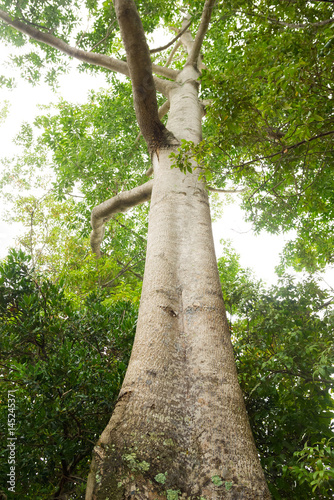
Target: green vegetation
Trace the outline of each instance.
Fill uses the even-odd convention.
[[[324,290],[313,276],[299,281],[294,277],[287,275],[280,278],[278,285],[267,288],[252,275],[251,271],[240,268],[238,256],[227,243],[224,255],[218,262],[225,301],[231,320],[230,325],[240,382],[243,391],[252,428],[256,443],[272,494],[274,499],[331,498],[334,486],[334,452],[332,440],[334,403],[331,392],[334,385],[334,358],[333,343],[334,315],[329,292]]]
[[[13,250],[0,267],[0,326],[1,402],[0,422],[3,435],[7,434],[7,404],[8,391],[15,389],[15,402],[16,471],[20,475],[15,489],[20,498],[49,498],[57,492],[67,491],[71,493],[71,498],[82,498],[94,443],[109,419],[121,386],[131,350],[136,323],[137,309],[130,301],[120,301],[105,306],[98,293],[89,294],[79,305],[67,300],[63,281],[52,282],[31,267],[31,258],[22,252]],[[1,454],[1,483],[6,484],[7,463],[8,455],[7,451]]]

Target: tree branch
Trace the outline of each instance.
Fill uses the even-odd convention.
[[[175,81],[179,73],[179,71],[169,68],[165,66],[162,66],[152,63],[152,70],[154,74],[168,78]],[[171,82],[167,82],[165,83],[169,83]]]
[[[230,194],[234,194],[244,192],[250,189],[248,188],[246,188],[238,190],[228,190],[216,188],[209,186],[207,186],[207,188],[210,192],[225,193]]]
[[[333,380],[320,378],[317,379],[309,377],[308,374],[298,373],[293,372],[292,370],[286,369],[279,369],[275,370],[270,370],[270,374],[286,374],[291,376],[294,377],[302,378],[307,384],[308,382],[315,383],[320,383],[332,386],[334,382]]]
[[[107,40],[111,33],[111,28],[116,24],[116,20],[114,19],[112,23],[108,26],[106,34],[101,40],[96,43],[90,48],[90,52],[91,52],[105,41]],[[82,35],[79,41],[80,42],[82,38],[83,35]]]
[[[153,154],[162,146],[169,143],[169,135],[167,130],[159,118],[156,91],[152,74],[152,65],[148,46],[146,40],[142,23],[135,4],[133,0],[114,0],[116,15],[120,28],[122,38],[126,53],[132,86],[136,116],[142,134],[148,146],[149,151]]]
[[[170,108],[170,101],[168,100],[166,101],[165,101],[159,109],[158,111],[158,115],[160,119],[168,113]],[[140,131],[137,137],[136,136],[135,143],[137,143],[142,135]],[[153,172],[153,168],[151,167],[149,168],[152,168],[152,172]]]
[[[182,42],[180,39],[175,45],[168,58],[166,62],[165,67],[168,67],[169,65],[172,61],[174,56],[178,49],[182,44]]]
[[[125,75],[130,76],[128,65],[126,62],[98,53],[88,52],[69,45],[62,40],[49,33],[45,33],[40,31],[34,27],[26,24],[16,19],[12,19],[6,12],[0,10],[0,19],[20,32],[27,35],[37,41],[43,43],[56,49],[63,53],[83,62],[102,67]],[[172,69],[163,67],[157,65],[153,65],[153,71],[157,74],[174,80],[177,76],[178,72]],[[169,88],[172,84],[158,78],[154,78],[154,82],[157,90],[167,96]]]
[[[125,212],[132,207],[144,202],[150,200],[154,181],[151,180],[144,184],[136,187],[129,191],[123,192],[95,207],[92,212],[91,219],[92,232],[90,241],[92,250],[98,258],[101,256],[100,245],[103,239],[105,228],[105,223],[111,218],[114,213]]]
[[[146,257],[143,257],[137,262],[128,268],[128,271],[132,274],[137,278],[142,281],[143,281],[143,275],[137,273],[133,271],[133,268],[137,267],[142,261],[145,261]],[[120,261],[117,258],[117,261],[116,261],[118,265],[124,266],[124,264]]]
[[[273,157],[287,153],[288,151],[296,148],[302,145],[323,137],[334,134],[334,130],[330,130],[332,131],[325,132],[318,135],[314,136],[309,139],[304,140],[290,146],[283,148],[283,150],[266,156],[259,157],[244,163],[237,165],[231,165],[231,168],[235,169],[238,168],[243,168],[251,164],[256,163],[262,160],[273,158]]]
[[[12,19],[6,12],[0,10],[0,19],[17,30],[27,35],[37,41],[53,47],[62,52],[81,61],[107,68],[108,69],[119,72],[129,77],[129,71],[126,62],[118,60],[108,56],[101,54],[89,52],[70,46],[65,42],[51,34],[42,32],[33,27],[22,22],[16,19]]]
[[[128,271],[132,272],[131,271],[132,268],[137,266],[138,264],[144,260],[145,260],[145,257],[136,262],[130,266],[131,262],[136,258],[134,257],[121,269],[113,279],[107,282],[102,285],[102,288],[110,287],[115,281]],[[142,279],[142,276],[140,276],[134,273],[139,279]]]
[[[209,25],[212,13],[213,8],[216,0],[206,0],[203,10],[200,25],[198,31],[196,35],[192,49],[189,55],[187,60],[187,64],[195,65],[198,59],[203,41]]]
[[[190,26],[192,22],[192,20],[190,20],[186,25],[170,42],[163,46],[155,49],[150,49],[150,54],[155,53],[163,51],[170,47],[174,42],[180,38],[183,34]]]
[[[334,298],[332,298],[326,302],[317,308],[316,307],[316,311],[318,311],[327,307],[333,303],[334,302]]]
[[[267,20],[273,23],[291,28],[298,29],[308,28],[315,27],[319,27],[334,23],[334,18],[329,19],[322,21],[321,21],[314,23],[300,23],[302,24],[294,23],[290,23],[278,20],[274,18],[267,18]]]
[[[291,23],[279,20],[279,19],[269,17],[263,14],[256,12],[257,13],[248,12],[244,12],[248,15],[262,18],[272,23],[276,24],[295,29],[301,29],[308,28],[319,27],[334,23],[334,18],[332,18],[317,22],[313,23]]]

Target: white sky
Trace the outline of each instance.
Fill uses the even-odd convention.
[[[225,207],[222,219],[213,223],[213,232],[217,257],[222,256],[222,246],[219,241],[222,239],[227,239],[231,240],[233,248],[240,254],[240,264],[245,268],[250,268],[255,272],[256,276],[269,284],[273,284],[277,282],[277,276],[274,269],[280,262],[279,256],[288,237],[281,235],[272,235],[264,232],[257,236],[252,229],[252,223],[244,221],[243,214],[237,201],[233,204]]]
[[[56,103],[60,96],[68,101],[81,103],[85,102],[87,94],[90,89],[98,90],[104,83],[104,78],[82,73],[78,75],[74,69],[72,75],[63,76],[60,80],[61,85],[57,96],[46,85],[34,87],[18,79],[18,86],[14,90],[0,89],[0,106],[7,98],[11,103],[10,114],[5,123],[0,127],[1,147],[0,156],[10,156],[15,153],[15,146],[11,141],[18,131],[23,121],[31,122],[36,114],[40,113],[37,107],[38,104],[48,104],[52,101]],[[264,233],[259,236],[255,236],[249,223],[244,222],[242,212],[237,203],[225,207],[223,216],[220,221],[213,224],[214,237],[217,257],[221,256],[222,251],[220,243],[220,239],[230,239],[234,248],[241,255],[241,266],[253,268],[257,277],[262,279],[270,285],[278,280],[273,269],[279,264],[279,256],[287,237],[271,235]],[[9,247],[13,245],[15,238],[20,231],[20,226],[7,224],[1,220],[1,214],[5,207],[0,207],[0,258],[5,256]],[[4,60],[7,49],[0,46],[0,60]],[[74,60],[73,64],[74,68],[77,64]],[[334,285],[334,275],[331,283]]]
[[[78,75],[74,70],[78,63],[73,60],[73,70],[69,75],[65,75],[60,78],[60,88],[56,94],[48,87],[44,85],[34,87],[28,83],[18,79],[17,82],[17,87],[11,90],[7,89],[0,89],[0,110],[5,100],[10,101],[10,112],[8,117],[5,122],[0,127],[0,156],[6,156],[11,157],[18,149],[12,141],[19,131],[22,122],[32,123],[35,116],[42,113],[37,106],[40,105],[47,105],[53,102],[57,102],[61,97],[70,102],[85,103],[88,92],[91,88],[96,90],[103,86],[105,81],[104,77],[85,74]],[[15,241],[15,237],[19,234],[21,229],[19,224],[7,224],[2,219],[2,215],[6,207],[0,205],[0,258],[5,256],[9,247],[13,245]],[[0,61],[8,50],[0,46]]]

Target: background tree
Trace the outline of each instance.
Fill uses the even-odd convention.
[[[8,492],[9,498],[17,496],[30,499],[64,498],[83,498],[92,450],[95,441],[108,420],[116,402],[130,354],[135,330],[137,310],[129,301],[115,301],[110,306],[101,293],[92,293],[80,302],[71,302],[66,298],[62,282],[54,283],[37,273],[31,265],[31,259],[21,251],[12,251],[0,267],[0,331],[1,357],[0,362],[1,380],[1,401],[7,401],[7,390],[15,389],[16,403],[15,420],[16,452],[15,456],[16,474],[15,494]],[[7,490],[8,454],[6,449],[7,435],[7,408],[3,403],[0,414],[2,442],[1,461],[1,483]]]

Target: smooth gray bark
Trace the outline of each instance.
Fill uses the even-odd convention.
[[[170,152],[177,152],[177,145],[161,143],[153,151],[154,180],[151,200],[145,273],[135,340],[128,368],[115,410],[94,451],[94,457],[87,486],[86,500],[113,498],[125,499],[154,500],[164,490],[180,491],[190,499],[203,497],[207,500],[236,499],[269,499],[270,496],[259,461],[238,381],[217,267],[212,235],[210,213],[207,191],[198,166],[194,164],[193,171],[185,174],[171,166]],[[166,128],[177,143],[183,139],[197,143],[201,140],[203,107],[198,98],[198,83],[199,73],[193,60],[179,74],[169,94],[170,110]],[[181,35],[191,57],[198,60],[198,49],[187,32]],[[154,478],[160,473],[166,473],[166,484],[162,489]],[[138,467],[132,465],[132,471],[127,461],[129,456],[136,457]],[[222,481],[222,487],[217,487],[211,479],[218,475]],[[201,39],[208,23],[206,12],[203,18]],[[141,120],[141,102],[136,107],[137,118]],[[206,1],[206,8],[212,8],[213,2]],[[127,36],[127,28],[124,22],[123,37]],[[121,4],[130,8],[131,0]],[[116,11],[121,0],[115,1]],[[140,466],[145,463],[145,473]]]
[[[114,413],[94,450],[94,457],[87,486],[86,500],[113,498],[147,500],[155,500],[162,490],[179,491],[193,499],[201,497],[207,500],[236,499],[270,499],[269,493],[259,461],[238,381],[217,267],[212,235],[209,203],[206,188],[195,165],[192,173],[183,174],[180,170],[171,168],[170,152],[177,151],[177,145],[161,143],[155,148],[153,156],[154,178],[149,219],[148,242],[144,280],[135,340],[128,368]],[[182,35],[188,50],[190,63],[178,75],[175,86],[169,92],[170,110],[166,129],[176,141],[186,140],[198,143],[201,139],[201,127],[203,107],[198,98],[198,72],[196,68],[200,44],[208,24],[213,2],[208,0],[205,5],[200,31],[195,44],[187,32]],[[139,463],[135,474],[129,468],[127,458],[131,452]],[[166,485],[162,489],[154,479],[158,473],[167,473]],[[222,479],[222,487],[218,489],[212,481],[214,475]],[[136,113],[140,123],[141,105],[137,102]],[[140,469],[140,464],[147,464],[145,473]],[[131,0],[126,0],[124,4],[130,9]],[[127,29],[123,27],[123,37],[127,37]],[[117,10],[120,0],[115,0]]]

